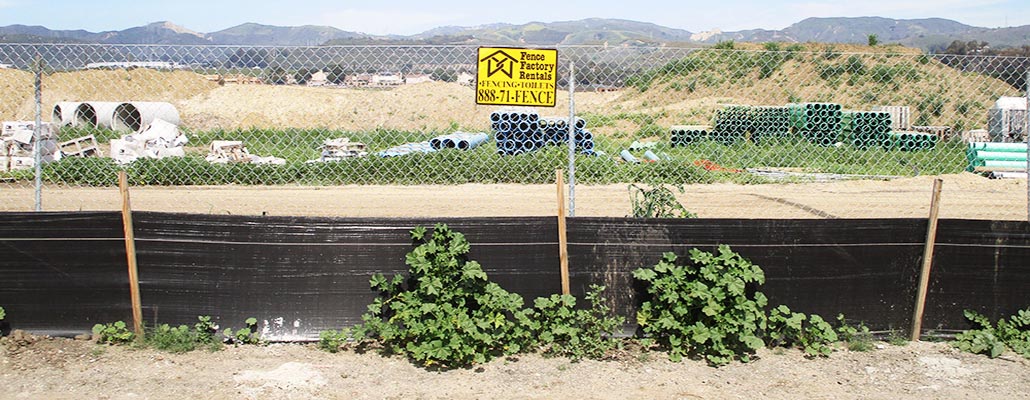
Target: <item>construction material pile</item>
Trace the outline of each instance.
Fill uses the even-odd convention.
[[[140,132],[123,136],[119,139],[110,140],[111,150],[111,156],[118,164],[129,164],[141,158],[160,159],[171,157],[185,157],[184,145],[188,143],[188,137],[180,131],[177,125],[160,119],[156,119]]]
[[[0,155],[0,168],[7,171],[31,168],[35,166],[34,153],[37,144],[41,154],[41,162],[45,163],[61,159],[60,147],[57,142],[58,134],[56,129],[49,123],[41,123],[40,128],[40,135],[38,143],[35,139],[35,122],[27,121],[5,121],[0,132],[0,143],[2,147]]]
[[[1026,177],[1027,159],[1027,143],[1019,143],[973,142],[968,145],[966,154],[969,165],[966,170],[973,172],[988,173],[996,177]]]
[[[675,125],[671,127],[671,147],[681,146],[685,146],[702,140],[708,137],[711,127],[707,125]]]
[[[320,148],[321,154],[319,158],[314,160],[309,160],[308,163],[325,162],[337,162],[345,159],[354,158],[359,158],[367,156],[366,145],[360,142],[351,142],[348,137],[325,140]]]
[[[841,125],[843,118],[842,108],[840,104],[830,103],[796,103],[787,105],[789,113],[789,122],[794,131],[811,143],[826,146],[834,145],[838,140],[841,130]]]
[[[497,111],[491,114],[491,127],[496,136],[498,153],[504,155],[515,155],[533,152],[549,145],[559,145],[567,143],[570,122],[568,118],[554,117],[541,118],[536,112]],[[580,118],[574,118],[572,124],[574,132],[573,139],[577,149],[584,153],[593,154],[594,145],[593,134],[586,127],[586,121]]]
[[[244,145],[242,141],[234,141],[214,140],[210,147],[210,152],[206,159],[209,162],[216,164],[243,163],[281,165],[285,165],[285,159],[272,156],[263,157],[251,154]]]
[[[488,135],[482,132],[476,133],[468,133],[459,131],[451,134],[436,136],[427,141],[407,143],[376,153],[379,157],[392,157],[418,153],[432,153],[437,151],[451,148],[465,151],[470,150],[484,143],[488,140]]]
[[[851,145],[863,149],[882,146],[887,144],[888,135],[891,131],[891,115],[889,112],[867,111],[846,111],[842,113],[842,129],[843,133],[848,139]]]
[[[753,122],[749,106],[730,105],[718,110],[717,109],[713,129],[710,133],[709,138],[723,144],[731,144],[746,138],[753,129]]]
[[[752,120],[752,139],[757,143],[766,140],[785,138],[790,135],[790,131],[789,109],[786,107],[772,106],[758,106],[750,108],[750,113]]]

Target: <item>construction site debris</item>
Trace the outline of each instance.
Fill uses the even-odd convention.
[[[240,163],[262,164],[285,165],[285,159],[272,156],[264,157],[250,154],[244,145],[242,141],[232,141],[216,140],[211,143],[210,152],[206,159],[209,162],[217,164]]]
[[[140,133],[125,135],[118,139],[111,140],[111,153],[116,162],[120,164],[126,164],[131,163],[140,158],[162,159],[169,157],[185,157],[184,145],[188,142],[188,137],[180,131],[176,125],[160,119],[156,119]]]
[[[37,144],[35,138],[35,122],[29,121],[5,121],[0,135],[0,144],[2,152],[0,156],[0,167],[7,171],[32,168],[35,164],[34,157],[34,152]],[[41,161],[43,163],[59,160],[62,156],[56,140],[58,135],[52,124],[43,122],[40,126],[39,146]]]
[[[102,153],[99,147],[94,135],[88,135],[59,143],[58,146],[63,157],[101,157]]]
[[[343,138],[329,139],[324,141],[321,147],[321,154],[319,158],[314,160],[309,160],[308,163],[327,162],[335,162],[350,158],[358,158],[367,156],[366,145],[360,142],[351,142],[349,138],[345,137]]]

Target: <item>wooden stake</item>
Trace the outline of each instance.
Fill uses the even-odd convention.
[[[138,341],[143,339],[142,322],[142,311],[140,294],[136,253],[134,241],[134,233],[126,171],[119,171],[118,175],[120,192],[122,196],[122,211],[125,246],[127,255],[128,271],[133,318],[133,326]]]
[[[911,340],[916,341],[920,340],[922,323],[928,287],[937,230],[942,180],[938,177],[934,182],[931,203],[927,235],[924,251],[914,315],[912,329]]]
[[[556,172],[556,179],[558,206],[558,231],[559,243],[561,284],[562,294],[570,294],[570,287],[568,265],[568,250],[566,224],[566,209],[563,177],[564,171],[559,168]]]

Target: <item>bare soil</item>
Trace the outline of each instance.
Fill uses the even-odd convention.
[[[827,358],[807,359],[798,350],[760,350],[758,360],[748,364],[736,363],[717,369],[695,360],[672,364],[662,353],[628,352],[611,361],[581,361],[528,355],[496,360],[471,369],[424,371],[404,359],[350,351],[332,354],[318,350],[311,344],[278,344],[176,354],[124,346],[115,347],[68,339],[37,338],[16,344],[7,337],[0,349],[0,398],[83,399],[211,398],[228,399],[531,399],[542,398],[643,399],[666,398],[693,399],[851,399],[1011,399],[1030,398],[1026,384],[1030,379],[1030,361],[1009,352],[997,359],[960,352],[943,343],[914,342],[902,347],[881,343],[871,352],[852,352],[842,349]]]
[[[557,188],[553,185],[468,184],[464,185],[380,186],[351,185],[326,187],[272,186],[138,187],[130,190],[133,210],[244,215],[275,215],[357,217],[546,216],[557,214]],[[886,181],[870,180],[783,184],[743,185],[725,183],[688,185],[678,199],[689,210],[704,218],[924,218],[928,216],[934,177],[914,177]],[[1007,220],[1025,220],[1027,207],[1026,180],[993,180],[969,173],[943,176],[940,216],[944,218]],[[51,211],[121,210],[121,197],[117,188],[83,188],[47,186],[43,193],[43,209]],[[631,213],[628,185],[577,186],[575,193],[576,216],[622,217]],[[33,206],[33,189],[26,184],[0,189],[0,211],[30,211]]]

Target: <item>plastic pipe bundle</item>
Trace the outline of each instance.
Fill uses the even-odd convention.
[[[843,117],[841,104],[832,103],[796,103],[788,105],[789,113],[789,121],[793,130],[812,143],[827,146],[833,145],[837,142]]]
[[[882,146],[886,143],[887,137],[891,130],[892,121],[890,112],[874,111],[846,111],[842,113],[842,132],[848,142],[854,146],[863,149]]]
[[[478,146],[487,141],[488,137],[487,133],[476,133],[456,132],[451,134],[434,137],[429,142],[431,147],[436,150],[451,148],[456,148],[460,150],[469,150]]]
[[[985,167],[995,169],[1000,169],[1022,171],[1026,171],[1026,165],[1027,145],[1024,143],[1005,143],[983,142],[973,142],[968,145],[967,152],[967,158],[969,162],[968,171],[972,171],[977,167]]]
[[[498,153],[504,155],[516,155],[536,151],[548,145],[559,145],[567,143],[569,123],[568,118],[542,118],[536,113],[529,113],[505,111],[491,113],[491,126],[496,136]],[[592,152],[594,147],[593,135],[586,127],[586,122],[581,118],[574,118],[573,123],[575,128],[573,139],[578,149],[584,152]]]
[[[770,139],[790,137],[789,111],[787,107],[767,106],[757,106],[750,109],[752,129],[752,139],[757,143]]]
[[[753,121],[751,118],[751,107],[747,106],[732,105],[724,107],[723,109],[717,110],[713,129],[709,136],[712,139],[724,144],[732,144],[747,137],[749,133],[753,131]]]
[[[884,149],[889,150],[894,149],[904,151],[916,151],[933,149],[936,145],[939,139],[936,135],[917,132],[904,131],[900,132],[892,132],[888,133],[884,145]]]
[[[670,141],[672,147],[681,146],[686,146],[692,143],[695,143],[707,138],[712,127],[705,125],[675,125],[670,128]]]

